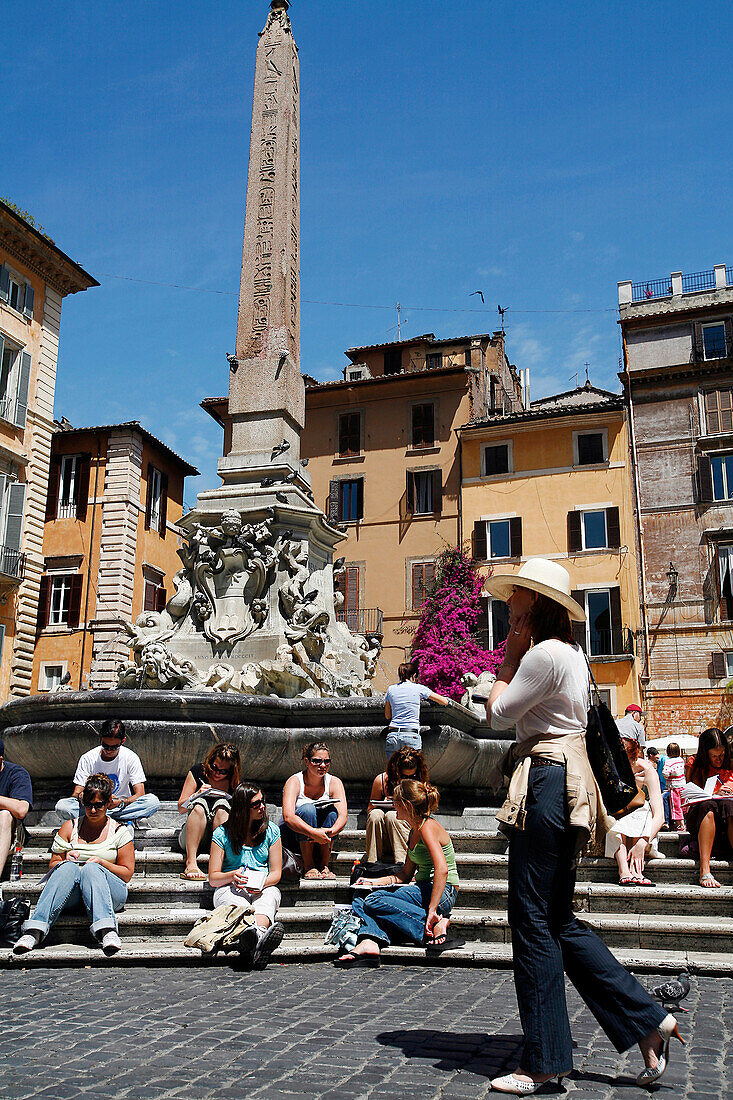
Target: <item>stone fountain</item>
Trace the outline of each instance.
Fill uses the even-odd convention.
[[[380,637],[354,634],[335,615],[344,598],[338,587],[344,559],[334,561],[334,551],[344,536],[314,503],[308,472],[299,455],[305,414],[305,391],[300,366],[299,155],[299,63],[286,0],[273,0],[257,49],[242,268],[235,354],[229,355],[229,429],[225,435],[225,453],[218,465],[222,486],[200,493],[195,508],[180,522],[186,534],[174,594],[162,612],[146,612],[127,625],[132,658],[119,669],[119,690],[69,693],[13,701],[0,709],[0,722],[11,759],[25,765],[38,780],[68,779],[100,720],[113,715],[123,717],[151,780],[177,780],[218,739],[231,739],[241,744],[248,774],[278,783],[299,766],[302,744],[321,738],[331,743],[335,772],[346,780],[367,783],[384,764],[384,704],[371,687],[380,651]],[[482,787],[486,767],[499,751],[476,712],[457,705],[426,711],[425,748],[435,782]]]

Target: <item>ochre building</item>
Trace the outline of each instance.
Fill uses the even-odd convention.
[[[31,689],[37,606],[43,562],[43,532],[52,434],[54,429],[53,413],[62,301],[64,297],[98,285],[97,281],[15,210],[0,200],[0,701],[29,694]]]
[[[639,601],[626,417],[622,397],[588,385],[531,403],[528,409],[469,422],[460,429],[464,529],[471,537],[473,555],[486,572],[516,572],[525,560],[538,555],[559,562],[570,572],[572,595],[586,610],[587,622],[576,626],[576,639],[587,652],[598,688],[613,713],[622,714],[629,703],[639,701],[638,662]],[[486,598],[481,641],[490,649],[505,640],[509,628],[506,603]]]
[[[53,435],[48,491],[44,501],[43,570],[34,624],[35,638],[32,691],[55,691],[66,677],[70,689],[115,687],[118,664],[129,659],[129,644],[122,623],[133,621],[144,611],[161,611],[174,592],[173,577],[181,566],[177,551],[182,544],[178,523],[183,512],[184,478],[199,471],[134,421],[120,424],[75,429],[63,421]]]

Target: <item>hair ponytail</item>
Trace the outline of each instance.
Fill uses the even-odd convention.
[[[435,813],[439,804],[439,794],[437,788],[429,783],[410,779],[404,779],[395,785],[393,797],[394,801],[410,806],[415,816],[423,818]]]

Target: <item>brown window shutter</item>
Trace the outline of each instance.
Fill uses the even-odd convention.
[[[472,555],[475,561],[487,561],[487,526],[486,521],[477,521],[474,525],[472,543]]]
[[[90,480],[90,476],[91,454],[86,453],[79,455],[78,474],[76,481],[76,518],[82,522],[86,520],[88,504]]]
[[[698,503],[710,503],[713,499],[713,488],[711,464],[710,456],[701,454],[698,458],[697,469],[697,481]]]
[[[39,593],[39,597],[36,629],[39,634],[48,624],[49,606],[50,577],[46,575],[41,577]]]
[[[704,434],[717,434],[720,430],[720,420],[718,408],[717,391],[710,391],[705,394],[704,398],[706,418],[705,430]]]
[[[692,355],[693,361],[702,361],[704,358],[704,348],[702,334],[702,327],[701,323],[693,323],[693,351]]]
[[[68,626],[73,628],[78,627],[80,618],[80,611],[82,587],[82,581],[83,579],[81,574],[74,574],[71,578],[71,584],[68,619]]]
[[[607,543],[608,548],[617,549],[621,546],[620,537],[620,518],[618,506],[606,509]]]
[[[156,589],[156,610],[161,613],[165,608],[167,600],[166,599],[166,591],[164,587],[161,586]]]
[[[438,514],[442,512],[442,497],[443,493],[442,480],[442,470],[434,470],[432,476],[432,493],[433,513]]]
[[[435,562],[429,562],[425,564],[425,569],[424,580],[426,595],[427,596],[432,589],[435,581]]]
[[[344,606],[347,611],[355,611],[359,609],[359,566],[347,566],[344,572],[343,578],[344,592]]]
[[[339,480],[332,480],[329,487],[328,506],[328,519],[331,524],[335,524],[339,522]]]
[[[510,549],[511,557],[516,558],[521,558],[522,554],[522,524],[521,517],[514,517],[510,519]]]
[[[586,626],[585,622],[577,622],[571,620],[572,632],[574,641],[586,652]],[[572,590],[571,597],[584,609],[585,605],[584,593],[579,590]]]
[[[435,563],[433,562],[414,564],[412,568],[412,604],[413,610],[418,610],[423,606],[428,595],[434,583],[435,571]]]
[[[718,394],[720,414],[720,432],[728,432],[733,430],[733,396],[730,390],[719,390]]]
[[[574,510],[567,513],[567,525],[568,551],[571,553],[582,551],[582,537],[581,530],[582,512]]]
[[[711,658],[711,670],[712,674],[711,678],[717,680],[722,679],[726,677],[726,668],[725,653],[720,650],[712,651]]]
[[[166,535],[167,513],[168,489],[169,480],[167,473],[161,473],[161,488],[160,511],[159,534],[163,539]]]
[[[357,516],[358,520],[362,520],[364,516],[364,478],[359,478],[357,485]]]
[[[406,506],[408,514],[414,513],[415,490],[414,489],[414,472],[408,470],[406,473]]]
[[[147,612],[157,610],[156,589],[155,585],[149,580],[145,580],[144,585],[144,605],[143,610]]]
[[[146,530],[150,529],[152,505],[153,485],[153,467],[152,463],[148,463],[147,468],[147,487],[146,496],[145,519],[144,526]]]
[[[46,521],[54,520],[56,518],[60,480],[61,458],[55,456],[51,458],[49,473],[49,478],[45,517]]]

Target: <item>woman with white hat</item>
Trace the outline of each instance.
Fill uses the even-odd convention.
[[[661,1077],[667,1065],[670,1035],[680,1038],[676,1022],[618,962],[594,932],[577,920],[572,909],[577,854],[607,818],[587,757],[585,737],[590,675],[583,652],[573,641],[571,620],[584,621],[584,610],[570,596],[570,576],[560,564],[540,558],[527,560],[516,575],[491,576],[485,586],[492,595],[508,601],[511,624],[504,658],[487,704],[487,715],[494,730],[516,726],[517,742],[511,753],[514,766],[507,800],[497,816],[510,833],[508,914],[512,935],[515,984],[525,1043],[519,1069],[491,1082],[494,1091],[522,1095],[533,1093],[554,1076],[561,1078],[572,1069],[572,1042],[565,998],[564,970],[619,1052],[639,1043],[645,1065],[636,1082],[648,1088]]]

